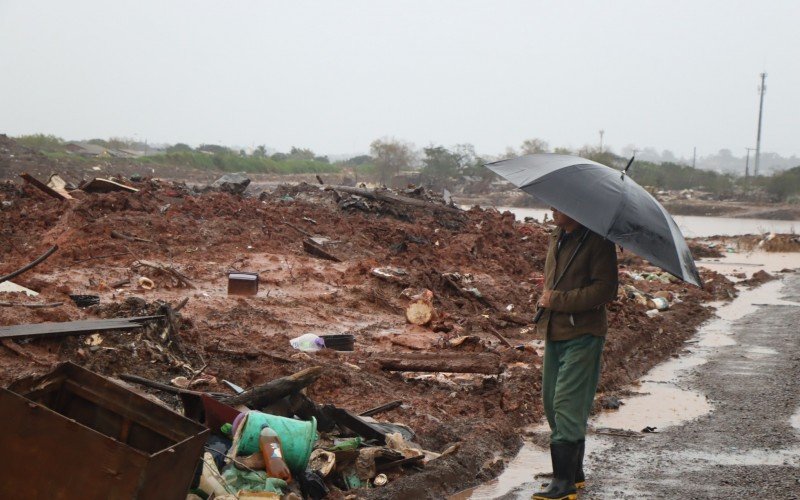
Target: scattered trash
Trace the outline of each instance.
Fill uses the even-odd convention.
[[[290,340],[290,345],[294,348],[306,352],[315,352],[325,348],[325,341],[320,337],[314,334],[307,333]]]
[[[4,281],[0,283],[0,293],[5,292],[21,292],[25,294],[30,297],[34,297],[39,295],[39,293],[35,291],[25,287],[16,284],[10,281]]]
[[[142,276],[138,278],[137,282],[139,287],[146,290],[151,290],[155,288],[155,283],[149,278]]]
[[[309,468],[324,478],[329,476],[335,465],[336,456],[332,452],[321,449],[317,449],[312,452],[309,461]],[[357,444],[353,449],[357,448]]]
[[[388,482],[388,478],[385,474],[381,473],[376,476],[373,481],[373,485],[377,487],[385,486]]]
[[[235,295],[254,296],[258,294],[259,280],[259,276],[257,273],[241,272],[228,273],[228,286],[227,291],[228,295]]]
[[[612,409],[614,410],[619,409],[620,406],[624,404],[620,399],[615,396],[610,396],[606,395],[601,397],[599,401],[602,408],[607,409]]]
[[[379,278],[392,282],[403,284],[407,283],[408,273],[405,269],[397,267],[380,267],[371,269],[371,274]]]
[[[233,423],[233,431],[235,435],[241,427],[241,436],[238,444],[237,453],[249,455],[260,451],[261,431],[266,426],[273,430],[281,443],[281,456],[290,470],[296,473],[300,473],[306,469],[314,444],[317,440],[316,419],[312,418],[311,421],[305,421],[282,417],[256,411],[250,411],[239,416]]]
[[[91,306],[96,305],[100,303],[100,297],[96,295],[69,295],[70,299],[80,308],[85,308]]]
[[[329,335],[321,335],[320,337],[323,341],[325,348],[340,351],[354,351],[355,336],[351,334],[331,334]]]

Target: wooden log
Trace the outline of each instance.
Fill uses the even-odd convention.
[[[318,366],[309,368],[288,376],[276,379],[237,395],[226,397],[223,402],[234,407],[241,405],[247,406],[253,408],[261,408],[284,397],[298,392],[312,383],[321,376],[324,371],[323,367]]]
[[[428,301],[422,300],[417,300],[409,304],[406,309],[406,318],[409,323],[421,326],[428,324],[433,319],[434,311],[432,304]]]
[[[58,246],[54,245],[43,254],[36,259],[32,262],[13,272],[3,276],[0,276],[0,283],[11,279],[31,269],[39,264],[45,260],[57,250],[58,250]]]
[[[460,209],[427,201],[394,194],[387,190],[373,190],[344,186],[327,186],[325,190],[333,190],[364,197],[370,199],[393,203],[403,204],[416,207],[456,214],[463,212]]]
[[[393,371],[432,372],[471,373],[488,374],[499,374],[503,372],[499,356],[487,353],[477,354],[427,353],[416,353],[412,354],[383,355],[375,359],[384,370]]]

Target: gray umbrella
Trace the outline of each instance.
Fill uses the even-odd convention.
[[[623,172],[581,157],[555,154],[534,154],[487,164],[486,167],[508,180],[521,189],[577,221],[594,232],[630,250],[673,275],[685,281],[702,287],[702,282],[689,249],[680,230],[670,215],[656,199]]]

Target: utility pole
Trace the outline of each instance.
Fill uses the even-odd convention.
[[[749,175],[749,158],[750,152],[755,150],[755,148],[752,148],[746,147],[747,154],[746,158],[745,179],[746,180],[748,179]]]
[[[692,167],[693,169],[696,168],[696,145],[693,149],[693,156]]]
[[[603,150],[603,141],[604,131],[602,128],[600,131],[599,129],[600,141],[600,151],[602,154]]]
[[[762,125],[763,106],[764,100],[764,95],[766,88],[765,83],[766,73],[761,73],[761,84],[759,88],[760,94],[760,101],[758,121],[757,137],[755,159],[754,176],[759,176],[760,156],[760,145]]]

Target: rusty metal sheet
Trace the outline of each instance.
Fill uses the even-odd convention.
[[[0,449],[5,457],[14,457],[0,466],[0,498],[95,499],[149,498],[184,499],[203,448],[208,429],[101,376],[71,363],[64,363],[45,376],[21,380],[0,391],[0,414],[14,432],[0,433]]]

